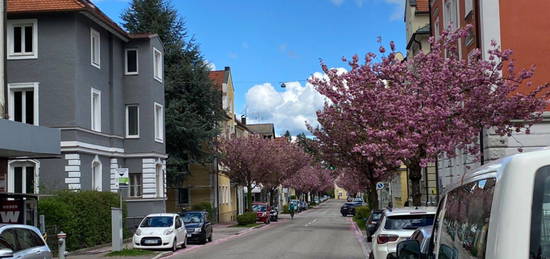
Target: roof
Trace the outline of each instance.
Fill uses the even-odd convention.
[[[115,31],[121,34],[122,37],[130,38],[130,35],[116,23],[105,14],[90,1],[88,0],[7,0],[7,12],[12,14],[23,13],[50,12],[76,12],[83,11],[89,13],[103,22]]]
[[[274,124],[272,123],[265,123],[263,124],[247,124],[246,126],[253,132],[257,134],[269,134],[274,135]]]
[[[210,71],[209,74],[209,78],[213,81],[214,85],[220,89],[221,89],[225,79],[225,70],[220,70],[216,71]]]
[[[415,1],[416,5],[416,12],[429,12],[429,5],[428,0],[417,0]]]
[[[129,37],[133,39],[149,39],[154,37],[158,37],[158,34],[154,33],[137,33],[135,34],[129,34]]]

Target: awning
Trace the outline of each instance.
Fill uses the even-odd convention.
[[[24,157],[33,158],[55,158],[60,157],[60,130],[40,126],[36,126],[3,119],[0,119],[0,158],[5,158],[12,159]]]

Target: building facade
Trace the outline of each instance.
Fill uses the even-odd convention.
[[[484,59],[488,59],[488,52],[491,48],[491,41],[495,41],[503,49],[512,49],[516,68],[526,68],[536,64],[535,76],[532,81],[534,85],[539,85],[550,81],[550,60],[543,58],[550,50],[550,35],[546,33],[550,25],[545,9],[550,8],[550,2],[542,0],[536,0],[527,2],[519,1],[489,0],[430,0],[432,35],[437,38],[443,29],[449,28],[453,30],[471,23],[472,27],[467,38],[460,41],[459,48],[459,54],[464,59],[468,58],[473,49],[480,48]],[[452,159],[441,159],[438,164],[440,179],[443,187],[458,181],[464,173],[480,165],[518,152],[519,147],[527,151],[550,145],[550,115],[547,110],[544,114],[544,120],[531,128],[531,135],[523,132],[516,133],[511,137],[501,137],[497,135],[490,129],[484,129],[480,131],[480,145],[482,145],[482,154],[480,162],[475,162],[471,156],[465,155],[460,155]],[[519,90],[525,93],[531,90],[524,86]]]
[[[127,203],[129,217],[142,217],[150,213],[165,211],[165,159],[164,114],[163,45],[158,36],[153,34],[130,35],[119,27],[90,2],[85,0],[53,1],[9,0],[7,26],[7,95],[10,120],[33,125],[55,128],[61,131],[60,145],[62,157],[58,159],[46,159],[28,160],[14,159],[9,161],[8,176],[33,171],[40,181],[31,189],[23,183],[21,187],[8,184],[8,191],[19,192],[50,193],[57,190],[88,190],[121,192]],[[129,186],[124,188],[118,185],[118,168],[129,168]]]

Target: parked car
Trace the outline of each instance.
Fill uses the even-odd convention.
[[[51,251],[47,245],[40,232],[37,228],[28,225],[8,224],[0,224],[0,258],[7,258],[30,259],[38,258],[43,259],[51,259],[52,255]]]
[[[308,208],[308,203],[304,201],[300,201],[299,203],[300,209],[300,211],[303,211],[308,209],[309,207]]]
[[[354,202],[356,202],[361,204],[361,206],[362,206],[364,202],[363,198],[358,197],[360,198],[355,198],[351,201]]]
[[[453,186],[449,186],[448,191],[441,198],[430,244],[429,254],[433,259],[456,258],[540,259],[550,257],[550,241],[545,233],[550,225],[550,220],[548,216],[550,204],[550,149],[546,148],[540,150],[513,155],[491,163],[463,175],[459,183]],[[420,258],[421,244],[415,240],[408,240],[397,253],[400,258]]]
[[[212,225],[208,217],[208,212],[202,211],[187,211],[180,214],[181,217],[185,225],[187,232],[187,237],[188,241],[194,242],[198,242],[202,244],[212,241],[213,230],[212,229]]]
[[[276,222],[278,221],[278,209],[274,207],[274,208],[271,209],[270,214],[270,220]]]
[[[368,242],[372,242],[372,236],[376,231],[378,229],[381,217],[384,211],[380,210],[372,210],[370,215],[366,222],[367,226],[366,225],[367,240]]]
[[[270,224],[270,214],[271,208],[268,203],[260,202],[254,202],[252,205],[252,210],[257,213],[256,214],[256,221],[260,221],[266,224]]]
[[[406,251],[407,241],[410,240],[414,240],[420,244],[420,249],[419,251],[420,259],[429,259],[430,257],[428,256],[429,252],[429,245],[432,233],[433,226],[425,226],[427,227],[422,227],[415,230],[411,237],[408,239],[397,244],[397,251],[405,249]],[[388,255],[387,259],[398,259],[397,252],[392,254]]]
[[[420,227],[431,226],[434,220],[436,208],[434,207],[427,207],[425,208],[404,208],[389,210],[390,209],[384,210],[382,217],[380,221],[380,225],[372,237],[372,248],[369,258],[382,259],[386,259],[389,253],[396,253],[396,248],[398,243],[411,237],[415,230]]]
[[[355,202],[347,202],[343,204],[340,209],[340,212],[344,217],[350,215],[355,215],[355,208],[361,205]]]
[[[161,214],[151,214],[145,217],[141,222],[133,237],[133,244],[135,248],[142,249],[166,249],[170,248],[175,252],[179,246],[185,248],[187,244],[187,233],[184,222],[178,214],[168,213],[163,213]]]

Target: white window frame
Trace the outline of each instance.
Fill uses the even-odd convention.
[[[162,164],[158,163],[155,167],[156,185],[156,197],[159,198],[164,198],[164,169]]]
[[[91,49],[90,55],[91,65],[99,69],[101,69],[101,40],[100,33],[96,30],[92,28],[90,28],[90,51]],[[97,60],[94,60],[94,52],[97,51],[96,56]],[[96,48],[92,47],[94,46],[94,41],[97,40],[97,44],[95,44]]]
[[[8,84],[9,112],[9,119],[14,121],[14,92],[18,90],[32,89],[34,97],[33,96],[34,104],[34,121],[33,125],[39,126],[39,82],[30,82],[28,83],[10,83]],[[23,100],[23,108],[25,108],[25,100]],[[26,115],[25,111],[23,111],[23,117]]]
[[[102,118],[101,113],[101,91],[94,88],[91,88],[91,106],[90,112],[91,120],[90,129],[94,131],[101,132],[101,122]],[[98,95],[98,99],[99,105],[95,111],[94,110],[94,95]]]
[[[164,139],[164,130],[165,132],[164,123],[164,110],[163,105],[160,104],[155,102],[154,105],[154,137],[156,142],[163,143]],[[157,117],[159,116],[157,113],[157,108],[160,108],[160,118]]]
[[[130,173],[129,176],[130,180],[129,178],[128,195],[128,196],[134,198],[139,198],[143,196],[143,174],[141,173]],[[141,181],[137,184],[132,184],[132,178],[135,178],[135,176],[139,176],[139,178]],[[131,191],[132,189],[137,187],[140,190],[138,191],[140,195],[133,195]]]
[[[139,53],[137,48],[128,48],[130,49],[125,49],[125,75],[138,75],[139,73]],[[130,51],[135,51],[136,53],[136,71],[134,72],[129,72],[128,69],[128,52]]]
[[[13,160],[8,163],[8,173],[6,181],[7,183],[7,193],[13,193],[15,188],[13,178],[14,180],[14,167],[34,167],[34,194],[39,194],[39,176],[40,162],[37,160]],[[26,193],[26,177],[23,177],[22,182],[22,189],[23,193]]]
[[[437,42],[440,38],[441,31],[440,30],[440,22],[439,17],[437,17],[434,22],[434,37]]]
[[[38,59],[38,26],[37,19],[18,19],[16,20],[7,20],[7,43],[8,53],[7,60],[30,59]],[[28,53],[24,53],[24,46],[22,46],[22,53],[13,53],[14,42],[13,33],[14,27],[24,25],[28,25],[32,23],[33,29],[33,41],[32,52]],[[23,39],[21,44],[24,45],[24,30],[22,30],[22,35]]]
[[[465,0],[465,13],[464,17],[467,17],[473,10],[473,0]]]
[[[102,186],[103,182],[102,165],[102,164],[98,156],[96,155],[91,164],[92,173],[91,189],[97,191],[101,191],[103,190]],[[97,182],[98,178],[94,169],[97,165],[98,169],[99,175],[99,182]]]
[[[139,109],[139,105],[135,104],[128,104],[130,105],[126,105],[126,138],[139,138],[140,136],[140,130]],[[130,125],[129,124],[129,107],[137,107],[137,135],[130,135],[129,132]]]
[[[457,0],[445,0],[443,3],[443,8],[444,26],[446,31],[449,27],[451,27],[451,31],[453,31],[457,30],[460,26],[458,18],[459,16],[458,4]],[[452,19],[454,18],[455,20]]]
[[[163,55],[161,51],[156,48],[153,48],[153,72],[154,78],[158,81],[162,83],[163,79]],[[157,62],[156,55],[159,54],[159,59],[160,59],[157,64]]]

